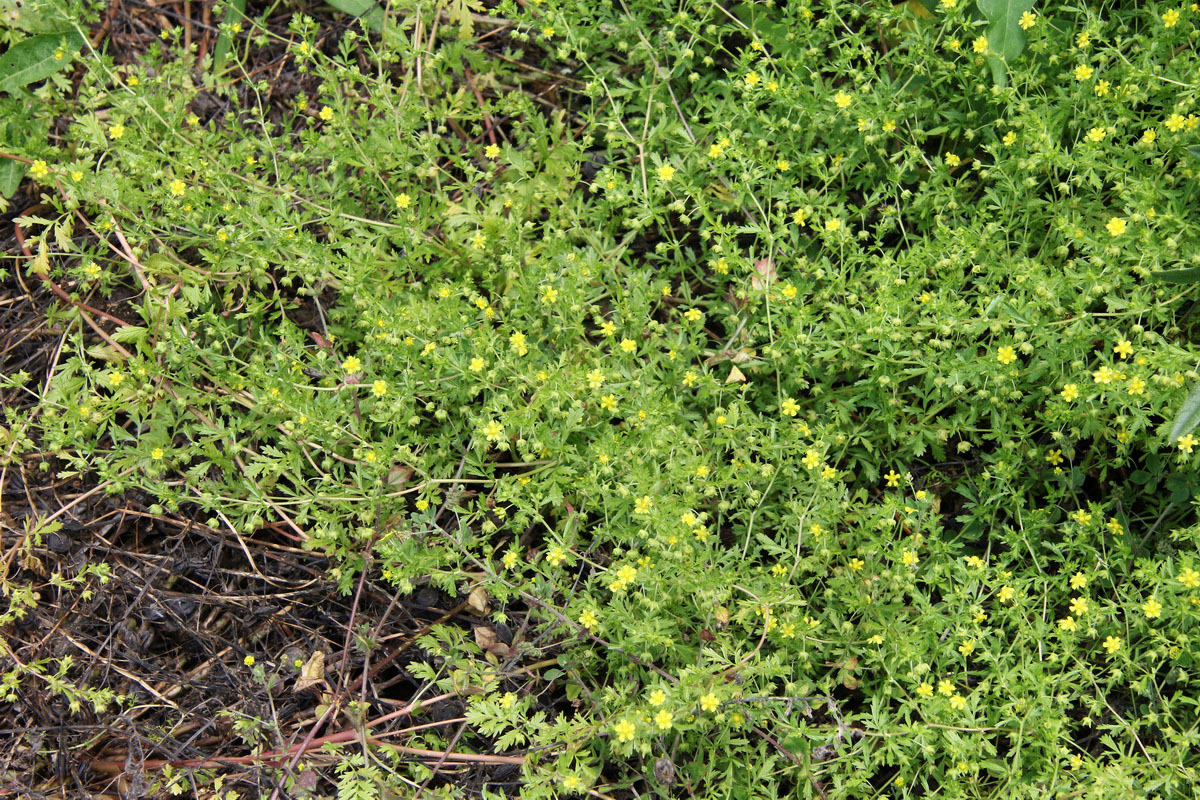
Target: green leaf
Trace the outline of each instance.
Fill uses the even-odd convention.
[[[1169,442],[1174,443],[1181,437],[1187,435],[1200,423],[1200,383],[1197,383],[1185,401],[1176,418],[1169,435]]]
[[[384,11],[380,4],[374,0],[329,0],[330,5],[342,12],[358,18],[364,26],[376,31],[381,31],[384,26]]]
[[[231,47],[232,35],[228,30],[222,30],[214,46],[210,76],[218,75],[223,71],[226,58]],[[228,12],[222,22],[230,24],[239,22],[244,18],[245,0],[230,0]]]
[[[1200,281],[1200,267],[1189,268],[1151,273],[1152,277],[1160,281],[1168,283],[1190,283]]]
[[[1024,33],[1019,24],[1020,16],[1033,7],[1033,0],[977,0],[976,5],[989,23],[986,34],[990,49],[1008,62],[1014,61],[1022,52],[1026,42]],[[993,75],[997,69],[993,65]]]
[[[77,32],[70,31],[29,37],[15,44],[0,57],[0,92],[11,92],[35,82],[42,80],[71,64],[71,56],[83,46],[83,38]]]
[[[11,197],[17,190],[26,170],[26,164],[10,159],[0,159],[0,199]]]

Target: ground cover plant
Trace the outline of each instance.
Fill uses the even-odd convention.
[[[51,28],[8,22],[9,53],[38,36],[58,36],[37,81],[0,83],[31,119],[6,131],[6,159],[26,180],[9,209],[11,284],[53,292],[57,347],[39,370],[7,369],[0,469],[91,485],[97,496],[141,498],[141,513],[226,542],[267,542],[317,558],[346,605],[346,646],[336,659],[261,645],[224,653],[227,669],[268,694],[293,681],[313,691],[309,714],[281,726],[278,710],[239,713],[221,752],[173,758],[147,735],[122,764],[84,737],[68,748],[84,782],[139,778],[145,793],[383,796],[952,798],[1190,796],[1197,787],[1200,435],[1174,426],[1197,379],[1194,270],[1199,64],[1195,4],[781,3],[507,1],[394,4],[384,10],[335,4],[355,17],[284,4],[214,7],[205,33],[167,17],[135,55],[106,48],[104,8],[25,5]],[[14,710],[38,691],[68,699],[63,722],[96,725],[149,703],[80,671],[64,653],[35,660],[21,654],[19,625],[51,598],[104,596],[112,576],[102,557],[48,569],[45,553],[63,520],[33,504],[5,537],[5,693]],[[360,604],[425,594],[455,611],[430,616],[399,643],[354,624]],[[367,690],[389,656],[410,692],[386,702]]]

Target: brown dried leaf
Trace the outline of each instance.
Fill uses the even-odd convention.
[[[726,384],[737,382],[746,382],[746,377],[737,366],[731,366],[730,372],[725,381]]]
[[[316,649],[302,667],[300,675],[295,682],[293,691],[297,693],[310,689],[324,682],[325,660],[325,652]]]
[[[466,601],[467,609],[476,615],[481,617],[486,616],[489,612],[489,598],[485,589],[481,586],[475,586],[470,592]]]
[[[501,643],[494,630],[485,626],[477,626],[473,629],[473,633],[476,644],[486,651],[491,650]]]

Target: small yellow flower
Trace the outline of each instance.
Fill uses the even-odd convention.
[[[661,730],[669,730],[673,724],[673,716],[670,711],[664,709],[657,712],[654,718],[656,726]]]
[[[898,487],[901,476],[893,470],[890,470],[884,477],[886,481],[886,485],[889,487]]]
[[[1085,139],[1090,142],[1098,142],[1103,140],[1108,133],[1107,129],[1101,126],[1090,128],[1085,137]]]
[[[848,565],[852,571],[859,571],[865,566],[865,562],[858,558],[852,558]]]
[[[254,666],[256,660],[253,655],[246,655],[243,659],[243,664],[248,667]]]
[[[1006,603],[1012,601],[1015,596],[1015,590],[1010,586],[1006,585],[1001,587],[997,594],[997,599],[1002,603]]]
[[[1141,139],[1142,144],[1151,145],[1156,139],[1157,134],[1155,128],[1148,128],[1143,133]]]
[[[1077,616],[1082,616],[1088,610],[1088,600],[1080,596],[1077,596],[1071,600],[1069,605],[1072,613]]]
[[[343,370],[351,374],[359,371],[362,366],[361,360],[356,356],[351,356],[344,360],[342,366]]]
[[[1014,144],[1017,139],[1017,134],[1013,131],[1008,131],[1002,139],[1002,143],[1006,146],[1010,146]]]
[[[1127,340],[1120,340],[1114,348],[1114,353],[1122,360],[1127,359],[1133,352],[1133,348],[1131,342]]]
[[[1068,402],[1074,401],[1079,396],[1077,384],[1072,383],[1067,383],[1060,392],[1061,397]]]
[[[962,710],[966,707],[967,703],[966,699],[960,695],[956,694],[950,697],[950,704],[953,709],[958,710]]]
[[[1104,648],[1110,656],[1116,653],[1121,648],[1121,638],[1113,636],[1108,636],[1102,644]]]
[[[916,692],[919,696],[926,697],[932,696],[933,692],[933,686],[927,682],[923,682],[916,687]]]
[[[468,368],[469,371],[479,373],[487,366],[483,358],[477,357],[473,357],[469,363]]]
[[[46,161],[39,159],[33,162],[30,168],[30,174],[36,179],[40,179],[46,177],[49,173],[49,169]]]
[[[591,609],[587,609],[580,614],[578,620],[580,625],[587,629],[590,632],[595,632],[599,625],[599,619]]]
[[[115,140],[122,138],[125,132],[125,127],[120,123],[112,125],[109,129],[109,137]]]
[[[1094,73],[1094,69],[1090,66],[1086,64],[1080,64],[1075,68],[1073,73],[1076,80],[1081,81],[1088,80]]]
[[[947,153],[944,157],[945,163],[950,167],[958,167],[961,163],[961,159],[956,153]]]
[[[1087,586],[1088,578],[1081,572],[1077,572],[1070,578],[1069,583],[1070,587],[1075,590],[1079,590]]]
[[[380,397],[386,394],[388,389],[388,385],[386,381],[382,380],[375,380],[372,385],[372,392],[375,396]]]
[[[707,712],[715,711],[719,705],[719,698],[714,694],[710,692],[701,697],[700,701],[700,705],[703,710]]]
[[[636,730],[636,726],[631,722],[627,720],[621,720],[614,725],[613,729],[619,742],[628,742],[633,740]]]
[[[972,48],[975,53],[982,54],[987,52],[989,44],[986,36],[978,36],[972,43]]]
[[[406,193],[397,194],[394,199],[395,204],[398,209],[403,210],[408,209],[411,205],[411,197]]]
[[[800,405],[795,400],[789,397],[784,400],[781,405],[781,411],[785,416],[794,417],[800,411]]]
[[[753,87],[761,81],[761,77],[755,72],[751,71],[745,77],[745,82],[748,87]]]
[[[1183,452],[1189,454],[1193,452],[1194,446],[1198,443],[1195,437],[1191,433],[1177,438],[1177,447]]]
[[[905,550],[902,555],[901,561],[906,566],[913,566],[917,564],[919,559],[918,555],[912,550]]]
[[[969,639],[963,641],[957,648],[960,653],[965,657],[969,656],[975,651],[976,643],[974,639]]]
[[[1017,360],[1017,355],[1013,347],[1009,346],[1003,346],[998,350],[997,359],[1002,365],[1008,365]]]
[[[1192,589],[1200,587],[1200,572],[1192,568],[1184,568],[1179,575],[1179,581],[1185,588]]]
[[[1169,9],[1161,15],[1162,22],[1165,28],[1170,28],[1175,26],[1179,21],[1181,16],[1178,10],[1174,9]]]
[[[847,108],[852,103],[852,96],[843,91],[839,91],[834,97],[834,101],[838,108],[843,109]]]
[[[157,447],[153,449],[151,455],[152,459],[157,460],[163,460],[165,453],[162,447]]]
[[[1116,237],[1124,233],[1127,227],[1127,223],[1125,219],[1113,216],[1106,224],[1106,229],[1110,234],[1111,236]]]
[[[1150,597],[1141,607],[1144,614],[1148,619],[1160,618],[1163,607],[1162,604],[1154,597]]]
[[[944,679],[939,681],[938,688],[939,693],[945,696],[950,696],[955,694],[955,686],[949,681]]]
[[[889,133],[895,132],[897,125],[896,121],[892,120],[887,120],[881,126],[883,131]]]
[[[653,499],[648,495],[636,498],[635,503],[634,513],[643,515],[649,513],[653,506]]]
[[[675,175],[677,171],[674,167],[669,164],[664,164],[658,168],[657,173],[659,179],[665,182],[671,180]]]
[[[1018,22],[1019,26],[1024,30],[1028,30],[1036,24],[1037,20],[1036,15],[1029,11],[1023,13]]]
[[[322,107],[318,113],[318,115],[322,120],[327,121],[331,120],[334,116],[334,112],[332,108],[326,105]]]
[[[825,221],[825,230],[832,232],[839,230],[842,226],[841,220],[834,218],[832,218]]]
[[[1052,465],[1056,466],[1061,463],[1062,463],[1063,459],[1061,450],[1057,449],[1048,450],[1045,460]]]
[[[1170,132],[1177,132],[1185,127],[1187,123],[1184,117],[1177,113],[1174,113],[1164,122]]]

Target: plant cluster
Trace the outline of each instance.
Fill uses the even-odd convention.
[[[499,750],[526,748],[522,796],[613,795],[634,784],[703,797],[1183,796],[1198,783],[1195,636],[1200,614],[1197,437],[1166,435],[1196,375],[1191,287],[1158,283],[1153,273],[1200,265],[1195,227],[1197,110],[1196,5],[1025,6],[1003,19],[985,3],[684,3],[509,1],[439,29],[439,7],[403,2],[379,30],[332,36],[298,14],[285,38],[251,16],[226,25],[235,64],[265,49],[305,77],[283,95],[261,74],[195,81],[205,62],[169,28],[141,63],[120,65],[89,51],[70,95],[54,82],[40,88],[48,114],[70,116],[60,143],[29,142],[21,153],[47,207],[23,219],[31,274],[68,286],[76,300],[133,289],[122,320],[64,310],[71,332],[36,412],[6,412],[12,455],[34,433],[66,474],[95,474],[113,492],[141,488],[165,511],[243,533],[277,521],[303,546],[334,557],[333,577],[349,592],[367,560],[402,592],[428,582],[456,594],[484,585],[502,622],[507,605],[530,607],[542,630],[513,646],[522,658],[549,651],[558,664],[540,680],[564,688],[575,713],[547,712],[538,681],[504,672],[498,654],[456,627],[438,627],[425,648],[454,668],[446,687],[477,686],[467,718]],[[505,45],[488,49],[485,25],[504,25]],[[434,750],[447,746],[437,731],[416,736]]]

